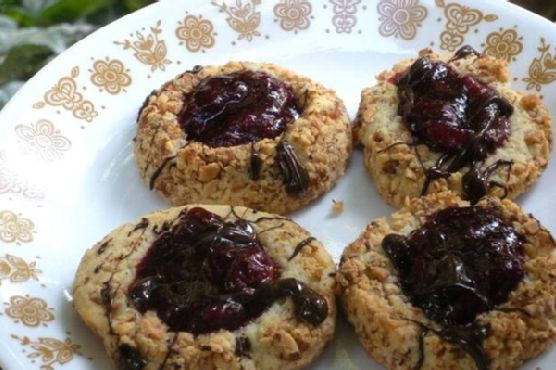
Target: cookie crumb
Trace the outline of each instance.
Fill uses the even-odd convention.
[[[333,203],[332,208],[332,212],[337,215],[338,215],[344,212],[344,203],[345,202],[341,201],[332,200]]]

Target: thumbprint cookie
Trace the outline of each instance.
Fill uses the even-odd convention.
[[[354,127],[354,139],[363,145],[365,166],[372,177],[380,194],[390,204],[400,208],[408,198],[435,192],[450,190],[475,204],[484,195],[513,198],[524,192],[533,185],[547,165],[552,143],[551,119],[545,106],[537,95],[525,95],[512,90],[507,62],[491,56],[481,55],[469,46],[464,46],[452,56],[434,54],[430,49],[422,51],[417,59],[401,62],[378,76],[376,86],[363,90],[360,106]]]
[[[486,196],[474,205],[449,192],[441,192],[410,200],[407,205],[392,215],[391,220],[379,219],[370,223],[358,239],[344,250],[337,275],[337,287],[342,305],[362,344],[370,356],[390,370],[447,369],[508,370],[517,368],[526,360],[537,356],[551,346],[556,338],[556,243],[547,230],[534,218],[508,199]]]
[[[242,205],[265,211],[282,214],[301,208],[330,189],[344,172],[351,152],[351,130],[345,106],[332,90],[327,89],[305,77],[271,64],[229,62],[225,65],[197,67],[180,75],[149,95],[139,113],[135,149],[136,160],[143,179],[173,205],[200,203]]]
[[[320,354],[325,344],[331,340],[335,329],[334,263],[320,242],[288,218],[244,208],[219,205],[176,207],[150,214],[114,230],[85,254],[77,271],[74,283],[74,307],[88,327],[101,338],[108,354],[120,370],[280,369],[302,369]]]

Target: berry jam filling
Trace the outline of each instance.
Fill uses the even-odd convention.
[[[382,246],[397,270],[402,290],[409,298],[414,306],[420,307],[429,318],[444,326],[465,325],[472,323],[478,314],[485,312],[506,301],[509,295],[522,279],[524,275],[522,255],[522,238],[511,225],[498,217],[492,210],[476,206],[447,208],[436,213],[419,229],[414,231],[407,237],[396,234],[388,234],[383,241]]]
[[[136,277],[129,290],[129,297],[138,311],[155,310],[160,318],[174,331],[184,331],[196,334],[216,331],[221,329],[234,330],[257,317],[277,299],[288,296],[292,297],[297,317],[316,325],[325,319],[328,313],[326,300],[308,287],[294,279],[277,280],[279,273],[278,268],[262,247],[252,225],[241,219],[231,223],[202,208],[196,207],[181,213],[179,218],[170,229],[161,233],[136,268]]]
[[[432,167],[424,168],[425,178],[421,192],[423,196],[433,180],[450,177],[452,173],[466,167],[470,169],[462,178],[462,196],[473,204],[485,195],[493,187],[500,187],[507,196],[506,185],[488,178],[501,167],[511,168],[512,162],[507,160],[499,160],[485,169],[481,167],[487,155],[496,151],[511,135],[510,117],[513,113],[513,106],[494,90],[471,75],[461,75],[448,64],[440,61],[433,61],[426,57],[418,58],[403,74],[392,77],[389,81],[397,86],[399,99],[398,113],[414,138],[413,142],[395,142],[381,151],[386,151],[400,144],[412,146],[425,144],[433,150],[442,153]],[[481,55],[468,44],[457,50],[449,62],[473,55],[477,57]]]
[[[200,142],[212,147],[226,147],[277,137],[285,130],[288,123],[299,117],[299,113],[293,91],[288,85],[264,72],[242,71],[219,76],[204,78],[193,91],[184,95],[184,105],[179,117],[179,121],[189,140]]]
[[[416,60],[397,82],[400,101],[399,112],[406,127],[422,142],[434,150],[442,153],[457,154],[464,152],[466,161],[481,160],[501,146],[510,137],[510,117],[513,111],[511,104],[490,87],[470,75],[461,75],[446,63],[423,57]]]

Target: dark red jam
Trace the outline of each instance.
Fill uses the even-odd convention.
[[[299,114],[295,97],[291,88],[283,82],[264,72],[242,71],[221,76],[204,78],[192,92],[185,94],[183,109],[179,116],[179,121],[189,140],[200,142],[212,147],[227,147],[277,137],[285,130],[288,123],[298,118]]]
[[[155,310],[160,318],[174,331],[184,331],[196,334],[216,331],[221,329],[234,330],[257,317],[278,298],[289,296],[293,298],[296,314],[302,319],[318,325],[327,316],[327,301],[308,287],[294,279],[277,280],[279,276],[278,268],[262,247],[253,226],[246,221],[239,219],[234,222],[224,222],[222,218],[202,208],[197,207],[183,212],[173,225],[159,235],[137,267],[135,281],[130,285],[129,296],[138,311]]]
[[[399,112],[406,127],[421,141],[437,152],[451,154],[465,154],[465,162],[469,163],[475,160],[481,160],[501,146],[510,137],[510,117],[513,111],[511,104],[490,87],[470,75],[461,75],[446,63],[423,57],[416,60],[397,82],[400,101]]]
[[[465,325],[472,323],[478,314],[485,312],[506,301],[510,293],[524,277],[522,253],[522,238],[510,224],[498,217],[493,210],[476,206],[447,208],[436,213],[419,229],[414,231],[407,237],[396,234],[388,234],[381,244],[397,270],[402,290],[409,298],[414,306],[420,307],[429,318],[444,326]]]

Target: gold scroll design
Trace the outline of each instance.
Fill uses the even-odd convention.
[[[145,33],[138,31],[135,32],[135,40],[114,41],[114,44],[122,46],[124,50],[132,50],[136,59],[143,64],[150,66],[151,71],[153,72],[157,70],[166,71],[166,66],[173,62],[167,58],[167,47],[165,41],[160,38],[161,32],[161,20],[159,20],[154,27],[149,27],[150,33]]]
[[[282,0],[274,6],[273,11],[281,28],[285,31],[292,31],[297,34],[299,30],[304,30],[309,28],[311,24],[311,20],[312,6],[310,2],[305,0]]]
[[[80,71],[78,66],[73,67],[69,76],[64,76],[49,90],[44,95],[44,100],[38,102],[33,105],[33,108],[40,109],[48,105],[55,107],[59,106],[67,110],[72,112],[74,117],[91,122],[94,118],[98,116],[95,106],[91,101],[85,99],[82,94],[77,91],[76,79],[79,75]]]
[[[214,28],[210,20],[206,19],[203,19],[201,15],[197,16],[187,14],[183,20],[179,22],[179,27],[176,28],[175,33],[177,38],[181,40],[180,45],[185,44],[186,49],[190,52],[205,52],[206,49],[212,48],[215,44],[215,39],[216,33],[213,32]]]
[[[124,92],[128,91],[125,88],[131,85],[132,79],[129,73],[129,69],[126,69],[124,65],[121,61],[116,59],[112,60],[107,57],[105,60],[98,60],[94,61],[92,70],[88,70],[91,72],[91,82],[98,87],[100,91],[104,90],[112,95],[116,95],[123,91]]]
[[[19,336],[11,333],[11,337],[19,342],[23,352],[27,353],[26,357],[33,363],[39,362],[41,364],[40,369],[45,370],[54,370],[59,366],[65,365],[73,360],[77,356],[84,356],[81,351],[81,346],[72,342],[72,341],[68,336],[63,340],[50,337],[40,337],[34,340],[26,336]]]
[[[452,52],[459,48],[465,42],[465,36],[470,30],[474,26],[483,21],[492,22],[498,19],[498,16],[494,14],[485,14],[480,10],[454,3],[445,4],[444,0],[436,0],[437,6],[444,8],[444,13],[447,19],[444,31],[440,33],[440,48]]]
[[[20,283],[27,282],[32,279],[38,281],[38,276],[42,271],[37,268],[36,261],[26,262],[23,258],[8,254],[6,254],[2,257],[0,257],[0,284],[1,286],[3,279],[12,283]]]
[[[357,23],[357,15],[358,10],[357,6],[361,3],[361,0],[328,0],[333,5],[332,10],[333,12],[332,23],[335,27],[336,33],[351,33],[352,29]]]
[[[9,210],[0,211],[0,242],[13,243],[19,244],[24,243],[29,243],[33,241],[34,225],[33,221]]]
[[[5,314],[17,323],[21,322],[24,325],[31,328],[42,326],[47,327],[49,322],[55,320],[55,315],[52,308],[48,306],[47,302],[41,298],[35,297],[18,295],[10,296],[10,302],[6,304]]]
[[[225,13],[227,15],[226,22],[232,29],[238,33],[238,40],[246,40],[250,42],[256,37],[262,36],[258,29],[261,23],[261,13],[255,10],[262,0],[252,0],[244,2],[243,0],[235,0],[235,5],[228,5],[224,2],[220,3],[212,0],[211,4],[217,7],[221,13]]]
[[[15,132],[18,137],[31,151],[35,152],[43,159],[47,161],[53,161],[62,157],[65,152],[69,151],[72,145],[70,140],[61,134],[60,130],[57,129],[52,122],[46,119],[39,119],[35,124],[31,123],[30,125],[18,124],[15,128]]]
[[[528,69],[528,77],[523,78],[522,80],[527,83],[526,89],[530,90],[534,88],[537,92],[541,91],[543,85],[548,85],[556,80],[556,53],[550,53],[551,45],[547,43],[545,39],[541,37],[540,42],[540,46],[536,49],[539,51],[540,55],[534,58]]]
[[[516,60],[516,56],[522,52],[523,48],[523,38],[519,36],[516,30],[512,29],[506,29],[500,28],[500,32],[493,32],[488,34],[484,44],[481,44],[484,48],[483,54],[505,60],[509,63]]]
[[[427,8],[419,4],[419,0],[381,0],[377,6],[377,11],[379,15],[379,20],[381,23],[379,27],[379,32],[382,36],[387,37],[393,36],[405,40],[413,40],[416,36],[418,27],[421,27],[423,21],[427,17],[428,13]]]

